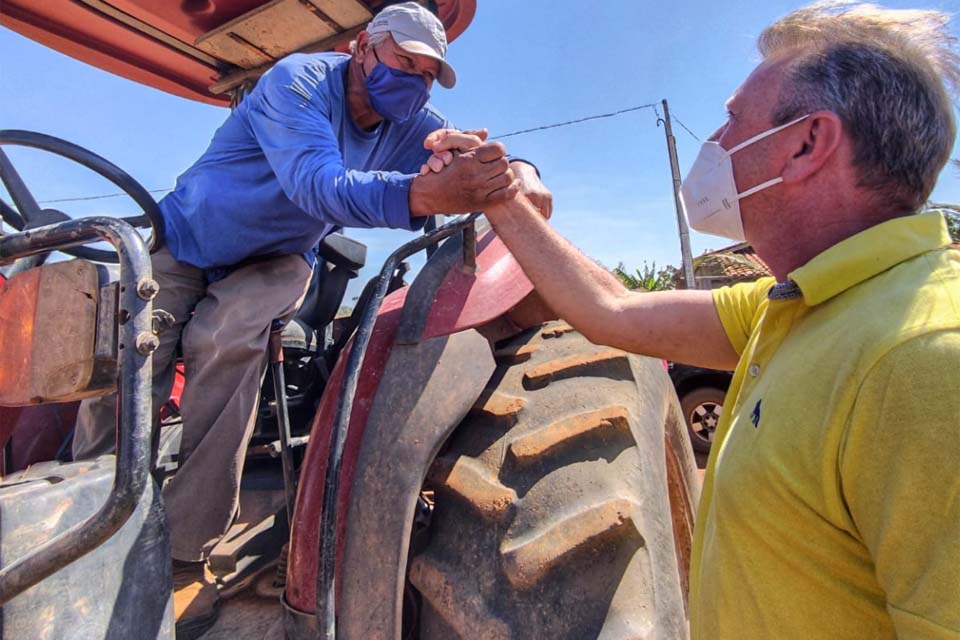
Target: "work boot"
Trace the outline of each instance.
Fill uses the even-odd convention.
[[[173,559],[174,608],[176,623],[176,640],[195,640],[205,633],[216,621],[220,602],[216,583],[213,574],[207,567],[206,562],[185,562]]]

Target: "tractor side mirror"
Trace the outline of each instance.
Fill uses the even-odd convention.
[[[109,285],[101,291],[97,267],[81,259],[42,265],[20,273],[4,283],[0,289],[0,387],[0,405],[14,406],[71,401],[107,393],[116,385],[116,294]]]

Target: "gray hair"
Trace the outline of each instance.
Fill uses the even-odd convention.
[[[782,124],[812,111],[829,110],[838,115],[852,141],[859,186],[877,194],[893,208],[917,210],[930,195],[940,171],[947,162],[956,132],[952,103],[960,83],[960,57],[956,50],[956,40],[948,31],[949,15],[931,10],[891,10],[872,5],[829,0],[794,11],[764,30],[758,41],[759,52],[766,60],[781,52],[792,54],[787,59],[787,76],[773,118],[774,124]]]
[[[368,33],[368,41],[371,46],[375,46],[384,43],[393,36],[388,32],[376,32],[372,34]],[[349,46],[349,52],[352,54],[356,54],[357,40],[355,39],[350,41]]]

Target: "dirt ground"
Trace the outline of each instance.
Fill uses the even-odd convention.
[[[282,622],[282,608],[278,600],[259,597],[253,590],[248,590],[221,603],[220,615],[215,626],[202,636],[202,640],[270,640],[283,637],[280,633]]]

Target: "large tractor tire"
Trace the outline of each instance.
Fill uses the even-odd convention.
[[[519,336],[496,351],[499,368],[474,408],[445,445],[427,477],[436,494],[427,546],[411,560],[409,579],[422,596],[420,636],[423,640],[590,639],[683,638],[687,636],[686,590],[694,507],[699,491],[690,444],[674,392],[661,362],[594,345],[562,323],[552,323]]]

